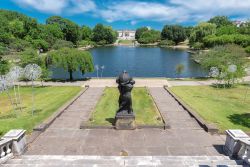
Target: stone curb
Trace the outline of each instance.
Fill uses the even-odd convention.
[[[164,124],[163,130],[164,129],[170,129],[170,125],[168,124],[167,123],[167,118],[164,118],[156,102],[155,101],[154,97],[152,96],[150,91],[147,86],[146,89],[154,103],[154,105],[155,105],[157,109],[160,114],[161,117]]]
[[[189,106],[180,98],[176,95],[169,89],[166,87],[163,88],[179,103],[192,117],[193,117],[204,130],[212,134],[217,134],[219,133],[219,129],[216,127],[217,126],[211,123],[208,123],[202,118]]]
[[[55,120],[57,118],[74,102],[86,91],[89,87],[86,86],[84,90],[82,90],[74,97],[67,102],[62,106],[48,118],[39,125],[34,128],[33,127],[33,131],[40,131],[42,132],[46,130]]]

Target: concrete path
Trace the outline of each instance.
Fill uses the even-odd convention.
[[[116,82],[116,78],[104,78],[98,79],[95,78],[85,81],[64,82],[44,82],[43,85],[48,86],[83,86],[83,87],[87,85],[91,87],[115,87],[117,86]],[[162,87],[166,85],[168,85],[168,81],[164,78],[134,78],[135,82],[136,82],[135,87]],[[31,82],[19,82],[20,85],[31,85]],[[37,81],[36,80],[35,85],[41,85],[42,83]]]
[[[184,81],[178,80],[174,81],[170,81],[165,78],[134,78],[134,79],[136,82],[135,87],[162,87],[166,85],[170,87],[171,86],[191,86],[210,85],[216,82],[213,80],[197,81],[199,80],[188,81],[182,80]],[[115,81],[116,81],[116,78],[104,78],[98,79],[94,78],[86,81],[63,82],[43,82],[43,85],[48,86],[83,86],[83,87],[87,85],[91,87],[116,87],[117,85]],[[31,85],[31,82],[19,82],[20,85]],[[243,80],[247,82],[250,82],[250,76],[248,76],[243,78]],[[42,83],[37,81],[35,82],[33,82],[37,85],[41,85]]]
[[[197,124],[169,95],[163,88],[150,88],[150,91],[163,115],[165,117],[169,120],[171,128],[167,130],[155,129],[140,129],[129,131],[121,131],[109,129],[95,129],[87,130],[79,129],[81,121],[88,119],[91,111],[96,104],[102,93],[103,88],[90,88],[74,103],[43,133],[31,144],[26,154],[27,155],[103,155],[107,156],[110,155],[115,156],[120,155],[121,151],[125,151],[132,156],[138,155],[142,156],[163,155],[186,155],[190,156],[195,155],[220,155],[224,141],[222,137],[218,135],[211,135],[207,133],[197,125]]]

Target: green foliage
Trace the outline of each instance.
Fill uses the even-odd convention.
[[[194,50],[199,50],[204,49],[204,44],[200,42],[196,42],[191,45]]]
[[[2,44],[0,42],[0,55],[4,55],[8,53],[9,52],[7,48]]]
[[[241,45],[243,47],[249,46],[250,44],[250,35],[234,34],[230,35],[225,35],[217,36],[213,35],[205,37],[204,40],[204,45],[207,47],[211,47],[219,45],[232,44],[234,43],[235,44]]]
[[[232,23],[227,16],[216,16],[212,18],[207,22],[209,23],[213,23],[214,24],[219,28],[223,26],[224,26],[232,25]]]
[[[175,42],[171,40],[161,40],[159,44],[161,46],[171,46],[175,45]]]
[[[161,38],[165,40],[165,39],[174,41],[176,45],[177,44],[180,42],[184,41],[186,38],[186,32],[185,28],[179,25],[165,25],[161,33]]]
[[[218,28],[217,29],[216,34],[217,36],[224,35],[238,34],[238,31],[236,26],[232,25],[228,25],[226,26],[222,26]]]
[[[94,46],[97,44],[95,42],[88,40],[83,40],[78,42],[78,46],[83,47],[90,46]]]
[[[87,26],[83,26],[81,29],[81,40],[89,40],[87,41],[91,40],[92,36],[92,32],[91,28]]]
[[[216,33],[216,25],[211,23],[201,23],[199,24],[193,28],[193,29],[190,35],[189,42],[192,44],[196,42],[203,42],[203,38],[209,35],[212,35]]]
[[[51,47],[56,41],[56,40],[63,39],[64,35],[58,24],[48,24],[46,25],[39,25],[39,32],[40,30],[39,37],[37,38],[45,40]]]
[[[9,31],[17,38],[23,38],[25,34],[24,23],[21,21],[17,19],[14,20],[10,22],[9,23]]]
[[[154,43],[160,41],[161,37],[161,35],[159,31],[153,30],[148,30],[143,32],[138,40],[139,43],[146,44]]]
[[[250,53],[250,46],[249,46],[245,48],[245,51],[248,53]]]
[[[195,55],[193,59],[199,60],[200,63],[202,67],[210,71],[211,67],[216,67],[219,71],[219,75],[215,78],[223,82],[228,86],[234,85],[236,80],[242,78],[245,74],[246,63],[245,58],[246,60],[246,54],[243,48],[240,47],[236,45],[227,45],[223,46],[219,46],[215,47],[208,52],[203,52],[205,53]],[[228,69],[230,65],[234,65],[238,67],[237,68],[236,72],[231,73]]]
[[[68,71],[70,75],[70,80],[73,80],[73,72],[79,70],[83,73],[82,74],[86,73],[87,72],[93,72],[94,70],[93,61],[90,52],[86,51],[81,51],[76,49],[68,48],[62,48],[62,49],[54,51],[49,52],[46,57],[46,62],[48,62],[48,65],[56,66],[57,67],[61,67]]]
[[[98,24],[94,27],[93,32],[92,40],[98,44],[101,45],[107,44],[111,44],[115,42],[117,38],[117,32],[112,29],[111,27],[102,25],[103,24]]]
[[[36,39],[32,41],[33,47],[39,50],[43,49],[41,50],[45,51],[48,51],[49,47],[49,43],[42,39]]]
[[[4,75],[5,74],[9,71],[10,65],[8,61],[3,59],[2,55],[0,55],[0,75]]]
[[[16,38],[11,40],[13,41],[8,45],[9,49],[10,49],[14,51],[21,52],[19,51],[24,51],[25,49],[26,48],[31,46],[30,43],[25,40],[20,39]]]
[[[73,43],[69,41],[62,40],[58,39],[60,40],[57,40],[53,46],[51,47],[56,50],[67,47],[68,48],[73,48],[74,46],[74,44]]]
[[[243,34],[250,35],[250,21],[248,21],[248,22],[242,25],[238,28],[239,33]]]
[[[20,53],[20,61],[19,63],[21,67],[24,67],[29,64],[36,64],[40,66],[41,66],[43,62],[42,62],[41,58],[38,54],[38,51],[35,50],[31,48],[29,48],[24,51]]]
[[[143,27],[136,29],[135,35],[135,39],[138,40],[139,40],[140,36],[141,38],[142,33],[147,31],[150,30],[146,27]]]
[[[64,39],[65,39],[74,43],[75,44],[76,44],[80,37],[80,27],[75,23],[67,19],[63,18],[59,16],[51,16],[46,20],[46,24],[55,24],[59,26],[64,35]]]
[[[185,66],[182,64],[177,64],[175,68],[175,71],[179,78],[180,74],[184,71]]]

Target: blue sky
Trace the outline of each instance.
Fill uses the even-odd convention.
[[[0,9],[7,9],[17,11],[28,15],[37,19],[40,23],[44,23],[49,16],[56,15],[71,19],[80,25],[87,25],[93,27],[96,23],[101,23],[112,26],[116,29],[135,29],[142,26],[148,26],[160,30],[166,24],[172,24],[193,25],[199,22],[208,20],[210,18],[217,15],[225,15],[229,17],[233,20],[247,20],[250,16],[250,0],[0,0]]]

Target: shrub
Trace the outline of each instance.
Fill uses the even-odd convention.
[[[245,51],[250,54],[250,46],[249,46],[245,48]]]
[[[164,40],[160,41],[159,45],[162,46],[171,46],[175,45],[175,42],[171,40]]]
[[[200,42],[194,42],[196,43],[192,44],[192,48],[195,50],[199,50],[204,48],[204,44]]]
[[[56,50],[67,47],[68,48],[73,48],[74,46],[74,44],[70,41],[61,40],[57,40],[53,46],[51,47]]]
[[[13,39],[11,43],[9,44],[9,48],[12,50],[20,52],[20,51],[24,51],[26,49],[24,48],[30,47],[30,43],[24,40],[18,39]]]
[[[49,47],[48,41],[47,43],[45,40],[41,39],[35,39],[37,40],[33,40],[32,43],[34,48],[39,49],[43,49],[43,51],[48,51]]]
[[[96,43],[92,41],[88,40],[83,40],[79,42],[78,41],[78,46],[83,47],[90,46],[88,45],[95,46],[96,44]]]
[[[246,35],[237,34],[234,34],[230,35],[223,35],[219,36],[211,35],[204,38],[204,45],[207,47],[212,47],[217,45],[234,44],[232,43],[239,45],[243,47],[249,46],[250,44],[250,36]]]

